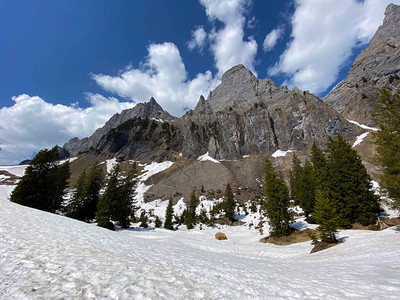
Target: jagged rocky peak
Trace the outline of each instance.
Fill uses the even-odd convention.
[[[249,107],[259,100],[259,98],[266,94],[270,95],[272,91],[278,89],[275,83],[269,79],[259,79],[249,70],[244,66],[240,64],[231,68],[223,74],[221,84],[217,86],[214,90],[210,92],[207,101],[208,106],[215,112],[224,110],[230,108],[238,108]]]
[[[129,109],[124,110],[120,113],[115,114],[106,122],[104,126],[96,130],[90,138],[85,138],[81,140],[77,138],[73,138],[65,144],[63,148],[67,151],[72,155],[74,155],[85,152],[91,147],[96,148],[103,136],[104,136],[111,130],[118,127],[125,122],[131,119],[140,118],[146,118],[167,121],[171,121],[177,118],[172,116],[161,107],[153,97],[147,102],[143,103],[139,103],[135,106]]]
[[[203,95],[201,95],[194,111],[198,112],[209,113],[213,113],[212,109],[210,107],[206,101]]]
[[[237,107],[246,106],[257,97],[256,91],[258,83],[258,79],[253,75],[251,71],[247,69],[242,65],[237,65],[224,73],[222,77],[222,82],[214,90],[210,92],[207,101],[209,105],[214,112],[220,111],[230,107]]]
[[[374,104],[379,96],[379,89],[384,88],[388,88],[392,90],[396,90],[400,88],[400,80],[397,79],[400,74],[400,6],[391,4],[386,8],[385,17],[383,23],[372,38],[369,44],[356,58],[346,78],[332,89],[332,91],[322,100],[349,119],[355,120],[361,123],[372,124],[371,112]]]
[[[134,107],[123,111],[119,114],[114,115],[116,119],[118,119],[117,123],[119,123],[117,126],[130,119],[139,117],[144,118],[152,118],[166,120],[171,120],[175,118],[169,114],[169,113],[163,110],[163,109],[152,96],[149,102],[139,103]]]

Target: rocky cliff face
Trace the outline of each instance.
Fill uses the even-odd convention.
[[[154,98],[151,98],[149,102],[137,104],[134,108],[125,110],[118,114],[118,113],[111,117],[102,128],[97,129],[91,137],[82,139],[74,138],[65,144],[63,148],[71,155],[77,155],[82,153],[86,153],[90,150],[96,150],[97,152],[101,151],[99,148],[101,141],[104,145],[104,140],[111,131],[129,120],[136,119],[145,119],[145,118],[157,120],[173,121],[176,117],[171,116],[168,112],[164,111],[160,105],[156,102]]]
[[[270,79],[258,79],[242,65],[238,65],[227,71],[222,78],[222,83],[214,90],[210,92],[207,100],[201,97],[195,109],[186,113],[181,120],[189,125],[185,127],[197,129],[186,133],[182,152],[190,157],[202,154],[199,148],[204,152],[208,151],[216,159],[236,159],[249,154],[269,154],[279,149],[284,150],[308,150],[314,142],[324,147],[328,135],[341,134],[350,140],[360,133],[359,128],[349,123],[338,113],[312,94],[295,89],[290,90],[285,87],[280,88]],[[202,137],[201,147],[194,137],[196,132]]]
[[[308,151],[314,141],[323,147],[327,140],[327,136],[341,134],[350,141],[360,134],[360,128],[350,123],[338,113],[312,94],[295,89],[290,90],[285,87],[280,88],[270,79],[258,79],[241,64],[229,70],[223,75],[221,84],[210,93],[207,100],[201,96],[195,109],[189,111],[181,118],[173,118],[159,106],[153,98],[149,103],[139,104],[135,107],[115,115],[101,128],[90,137],[82,140],[74,139],[68,142],[64,147],[70,154],[86,153],[119,156],[124,159],[135,159],[174,158],[180,153],[187,157],[196,157],[207,152],[216,159],[237,159],[250,154],[270,154],[279,149],[286,150]]]
[[[372,124],[371,112],[373,105],[379,97],[379,89],[384,88],[388,88],[392,90],[398,90],[400,87],[400,81],[398,76],[400,75],[400,6],[391,4],[386,9],[384,21],[371,40],[369,45],[358,55],[346,78],[335,87],[323,100],[326,103],[349,119],[358,121],[359,123]]]

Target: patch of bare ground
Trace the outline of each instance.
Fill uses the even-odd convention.
[[[299,243],[311,240],[310,236],[310,232],[314,234],[318,231],[310,229],[305,229],[307,230],[294,230],[291,234],[287,236],[277,237],[270,236],[262,238],[259,242],[266,243],[271,243],[277,245],[283,246],[288,245],[295,243]]]
[[[386,219],[379,219],[376,224],[373,224],[366,226],[361,225],[363,224],[357,223],[352,224],[352,228],[350,229],[359,230],[382,230],[391,227],[395,226],[400,225],[400,218],[390,218]]]
[[[375,225],[377,224],[372,224],[365,226],[360,223],[353,223],[351,229],[356,230],[379,230],[379,226]]]
[[[400,225],[400,218],[392,218],[388,219],[384,219],[380,221],[382,222],[388,226],[389,227]]]
[[[337,245],[341,243],[339,241],[334,243],[330,243],[322,241],[321,241],[316,244],[315,244],[313,248],[310,252],[311,254],[316,252],[324,250]]]
[[[1,185],[15,185],[20,178],[21,177],[19,177],[4,170],[0,170],[0,175],[2,175],[6,178],[3,178],[0,182]]]

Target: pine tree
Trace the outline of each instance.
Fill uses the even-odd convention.
[[[148,220],[147,216],[145,211],[143,210],[140,216],[139,222],[140,220],[141,224],[139,226],[143,228],[148,228],[147,220]]]
[[[267,217],[268,217],[271,229],[270,235],[278,237],[290,234],[292,230],[290,226],[291,220],[291,216],[289,210],[288,211],[290,201],[288,189],[282,177],[277,175],[274,169],[270,160],[266,158],[266,162],[264,170],[265,180],[265,192],[266,200],[265,206]]]
[[[166,229],[173,230],[172,217],[174,212],[173,209],[172,202],[172,198],[170,198],[166,211],[164,227]]]
[[[226,186],[224,201],[225,216],[232,222],[236,221],[235,220],[235,211],[236,205],[234,197],[230,184],[228,183]]]
[[[68,184],[68,179],[70,175],[69,164],[68,162],[61,165],[57,162],[58,154],[58,149],[56,145],[51,150],[43,149],[35,156],[26,169],[25,173],[12,193],[10,199],[13,202],[39,209],[51,212],[55,212],[61,208],[64,192]]]
[[[353,222],[359,222],[363,225],[368,225],[374,222],[375,217],[375,213],[379,212],[379,205],[378,198],[371,190],[371,180],[356,151],[339,135],[336,140],[329,137],[328,144],[328,152],[329,154],[327,168],[328,172],[327,189],[327,196],[338,204],[337,211],[342,222],[341,226],[349,227]]]
[[[102,169],[96,162],[90,169],[87,175],[87,180],[85,186],[85,191],[86,195],[84,207],[84,218],[87,222],[95,218],[95,214],[97,209],[97,204],[100,198],[100,191],[103,186],[104,182],[104,175]]]
[[[107,228],[111,229],[115,228],[111,221],[111,215],[116,203],[118,202],[119,194],[119,186],[118,177],[120,169],[119,165],[116,165],[112,170],[108,180],[106,188],[104,193],[100,199],[97,205],[96,218],[98,226]]]
[[[193,229],[194,225],[196,222],[196,208],[198,200],[195,194],[195,191],[193,190],[190,201],[189,206],[186,212],[185,219],[185,225],[186,225],[188,229]]]
[[[322,150],[314,143],[313,144],[311,150],[311,162],[313,167],[314,187],[315,189],[319,189],[323,190],[325,187],[325,183],[327,175],[327,161],[325,156]]]
[[[83,171],[79,176],[75,186],[75,191],[74,191],[71,199],[66,208],[66,216],[79,220],[84,221],[85,219],[85,209],[84,209],[86,201],[87,195],[86,187],[87,177],[86,171]]]
[[[304,211],[306,218],[309,218],[314,211],[315,200],[314,179],[313,167],[310,161],[306,160],[305,164],[299,179],[299,185],[297,193],[298,193],[297,197],[300,205]]]
[[[158,218],[160,217],[156,216],[155,223],[155,228],[160,228],[162,225],[162,221]]]
[[[381,130],[374,132],[374,136],[377,147],[378,156],[377,157],[378,161],[382,168],[383,174],[381,177],[381,184],[388,192],[389,196],[395,200],[395,207],[400,208],[400,95],[396,94],[392,95],[391,92],[386,89],[382,89],[380,97],[376,103],[373,111],[374,120]]]
[[[67,210],[66,215],[69,217],[77,219],[83,221],[88,222],[94,219],[100,197],[100,191],[103,185],[104,177],[102,170],[96,162],[90,169],[88,174],[85,170],[78,178],[72,198],[66,209]]]
[[[301,165],[301,161],[298,158],[296,154],[293,154],[292,161],[292,167],[290,173],[290,191],[291,197],[294,201],[297,206],[300,203],[299,196],[301,185],[300,179],[303,172],[303,169]]]
[[[317,189],[315,196],[316,200],[315,207],[315,213],[314,217],[318,224],[320,224],[318,229],[321,233],[321,240],[327,242],[332,243],[337,241],[335,234],[336,234],[339,223],[339,217],[336,210],[336,204],[331,200],[328,197],[323,191]]]
[[[118,198],[116,198],[111,212],[111,216],[113,220],[118,222],[119,225],[123,228],[128,228],[130,225],[130,217],[132,209],[131,201],[132,191],[133,186],[136,184],[137,168],[136,163],[134,163],[129,170],[126,177],[123,182],[119,184],[118,189]]]

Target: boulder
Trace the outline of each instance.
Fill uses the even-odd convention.
[[[222,232],[218,232],[215,234],[215,238],[218,240],[227,240],[227,239],[226,235]]]

